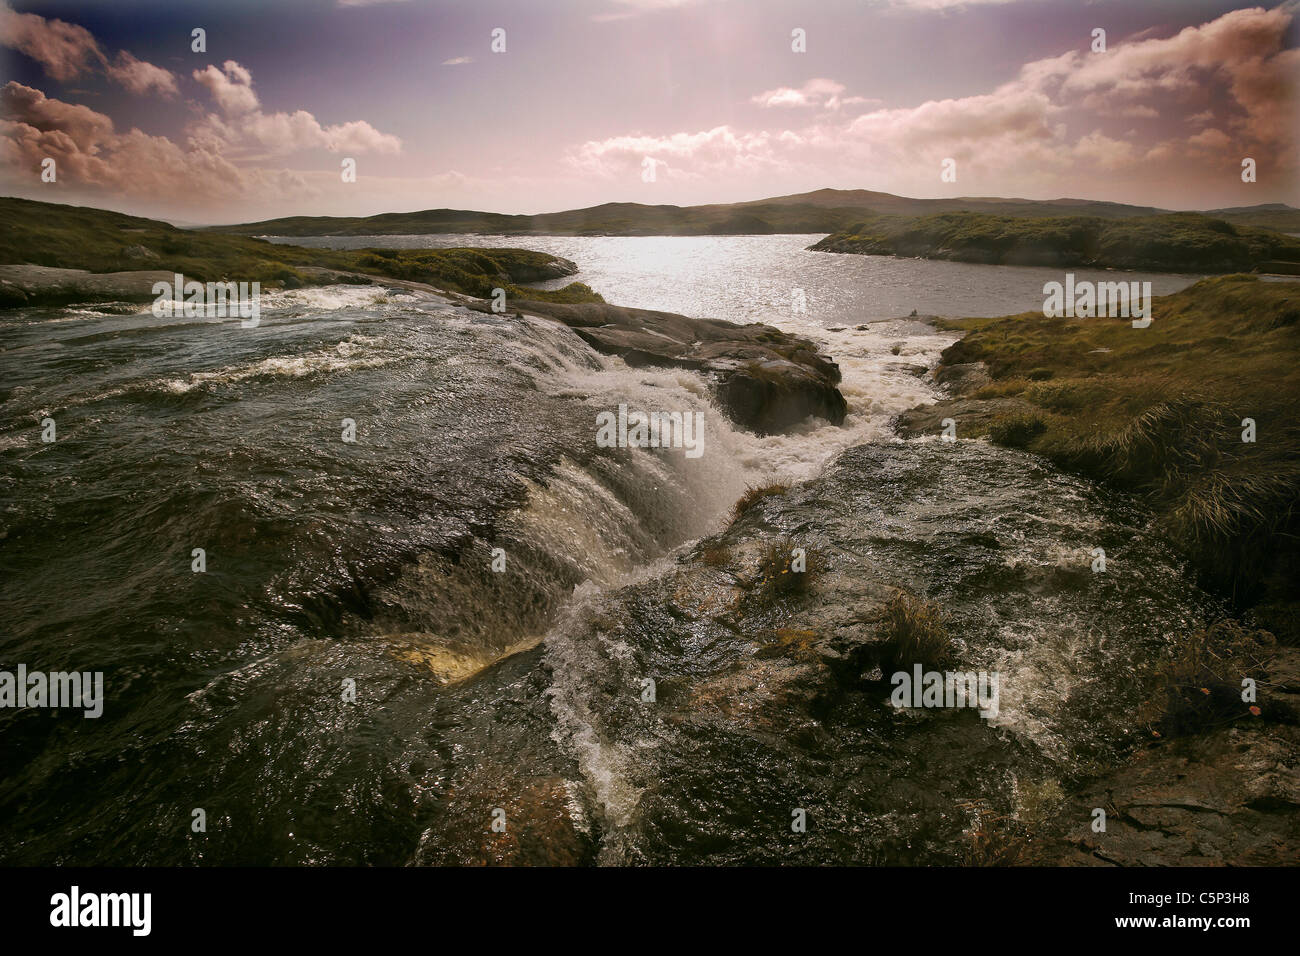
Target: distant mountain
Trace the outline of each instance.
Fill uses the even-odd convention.
[[[246,235],[323,236],[424,234],[585,235],[727,235],[838,232],[861,220],[865,214],[883,214],[913,217],[963,211],[1018,218],[1077,216],[1117,219],[1168,213],[1160,208],[1072,198],[1049,200],[985,197],[963,197],[948,199],[917,199],[868,190],[822,189],[810,192],[738,203],[689,206],[608,203],[582,209],[528,216],[448,209],[439,209],[361,217],[290,217],[242,224],[210,227],[211,231]],[[1242,225],[1259,226],[1285,232],[1300,232],[1300,210],[1277,203],[1209,211],[1208,215]]]

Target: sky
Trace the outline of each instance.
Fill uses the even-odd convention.
[[[1300,0],[1260,6],[1210,0],[272,0],[81,0],[77,2],[0,1],[0,194],[89,205],[186,223],[242,222],[289,215],[360,215],[441,207],[536,214],[617,201],[683,205],[750,200],[828,187],[873,189],[916,197],[986,196],[1101,199],[1181,210],[1279,202],[1300,205]],[[1245,159],[1254,159],[1255,182],[1242,182]],[[41,179],[46,159],[54,159],[54,182]]]

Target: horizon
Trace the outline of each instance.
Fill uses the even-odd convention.
[[[197,225],[223,225],[294,216],[361,217],[391,212],[456,209],[529,216],[617,203],[678,206],[721,205],[829,189],[862,189],[921,199],[1000,197],[1039,201],[1073,198],[1184,211],[1300,203],[1300,152],[1292,123],[1300,45],[1296,0],[1265,6],[1207,0],[1078,6],[1057,0],[883,0],[866,6],[833,0],[813,10],[777,0],[578,0],[552,11],[508,0],[467,10],[450,3],[388,0],[295,0],[273,6],[202,3],[181,11],[145,0],[129,3],[1,2],[0,189],[21,198],[60,202]],[[916,70],[916,49],[944,49],[943,59]],[[1242,182],[1243,159],[1256,162],[1257,180]],[[56,163],[56,182],[40,179],[47,158]],[[204,50],[193,51],[192,28],[202,26]],[[130,33],[118,13],[134,12]],[[351,159],[356,181],[340,174]]]
[[[145,216],[107,206],[95,206],[84,203],[29,198],[20,196],[0,196],[0,199],[16,199],[95,209],[159,221],[181,228],[214,228],[247,224],[270,220],[246,220],[238,222],[198,222],[170,218]],[[1039,199],[1011,196],[955,196],[947,197],[953,201],[967,200],[975,202],[1084,203],[1113,203],[1109,200],[1073,196],[1062,196]],[[588,211],[611,205],[634,205],[649,208],[653,206],[680,209],[689,207],[672,204],[651,204],[632,201],[611,200],[590,206],[528,213],[499,213],[503,215],[521,216],[528,218],[572,212]],[[1286,203],[1274,202],[1263,202],[1233,207],[1217,207],[1213,209],[1169,209],[1156,207],[1156,214],[1189,212],[1208,213],[1217,211],[1244,210],[1270,207],[1300,210]],[[497,214],[490,210],[472,210],[453,207],[423,207],[411,209],[391,209],[372,215],[412,215],[424,212],[442,211]],[[693,204],[696,208],[713,205],[731,205],[768,202],[805,194],[800,193],[741,200],[736,203],[707,203]],[[308,218],[365,218],[369,217],[325,216],[304,213],[270,218],[275,219]],[[823,187],[808,191],[807,195],[827,191],[845,192],[866,191],[871,190],[851,190]],[[896,196],[903,199],[914,200],[933,197]]]

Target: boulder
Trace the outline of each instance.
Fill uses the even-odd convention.
[[[696,319],[673,313],[629,308],[603,303],[566,304],[512,300],[511,310],[547,318],[568,325],[595,350],[620,357],[630,365],[686,368],[702,372],[710,378],[716,398],[727,415],[738,424],[761,434],[777,433],[809,418],[821,418],[839,426],[847,413],[847,403],[837,387],[842,375],[836,362],[818,352],[815,343],[764,324],[740,325],[716,319]],[[490,312],[490,302],[477,301],[466,304],[477,311]]]

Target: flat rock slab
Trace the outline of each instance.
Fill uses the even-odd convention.
[[[109,273],[92,273],[85,270],[56,268],[33,265],[1,265],[0,270],[0,308],[13,308],[28,305],[58,305],[81,301],[124,301],[141,302],[154,300],[153,285],[159,282],[173,283],[175,273],[164,270],[133,271]]]

